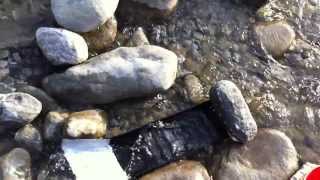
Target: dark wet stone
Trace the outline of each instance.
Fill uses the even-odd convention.
[[[223,141],[223,135],[216,129],[202,112],[195,110],[194,111],[186,112],[163,121],[153,123],[138,130],[116,138],[112,139],[111,143],[114,149],[116,155],[123,169],[130,175],[137,176],[160,167],[168,163],[178,160],[187,158],[190,159],[201,159],[213,151],[216,145]]]
[[[53,111],[48,113],[44,121],[43,128],[43,133],[44,139],[50,141],[59,142],[63,137],[63,133],[64,127],[68,119],[69,115],[69,113]]]
[[[15,140],[18,144],[27,149],[31,152],[41,152],[43,148],[43,144],[42,137],[38,129],[37,129],[30,124],[27,125],[17,131],[15,135]]]
[[[194,161],[177,161],[179,162],[172,163],[156,170],[155,171],[143,176],[138,180],[175,180],[179,179],[190,180],[211,180],[211,179],[206,169],[201,163]]]
[[[62,152],[57,152],[57,153],[50,155],[49,160],[46,167],[44,169],[45,173],[40,176],[38,180],[76,180],[76,178],[72,171],[72,170],[67,160],[64,156]]]
[[[253,140],[256,135],[258,130],[257,125],[244,98],[243,97],[241,92],[238,88],[234,83],[230,81],[222,80],[217,83],[212,89],[210,93],[210,97],[213,104],[214,104],[215,110],[218,115],[225,126],[227,131],[229,135],[234,141],[244,143]]]
[[[118,8],[118,13],[121,19],[123,18],[128,19],[130,23],[134,24],[135,23],[144,23],[147,21],[159,20],[168,18],[176,9],[179,0],[127,0],[120,0]]]

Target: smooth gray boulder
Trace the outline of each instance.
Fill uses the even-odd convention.
[[[40,101],[30,95],[25,93],[16,92],[14,93],[4,94],[0,94],[0,123],[3,124],[9,124],[13,123],[21,125],[24,125],[34,120],[40,113],[42,109],[42,105]]]
[[[166,49],[156,46],[151,46],[147,46],[131,47],[132,48],[122,47],[90,59],[88,63],[75,66],[60,74],[54,74],[44,79],[43,86],[48,93],[60,99],[74,103],[81,103],[104,104],[128,98],[141,97],[152,95],[169,89],[174,83],[176,77],[178,60],[176,54]]]
[[[52,11],[57,22],[62,26],[73,31],[78,32],[88,32],[94,30],[99,26],[105,23],[109,19],[113,16],[120,0],[51,0],[51,5]]]
[[[42,27],[37,30],[36,34],[36,38],[38,45],[48,60],[54,65],[73,65],[81,63],[86,60],[87,60],[88,56],[88,47],[83,37],[73,32],[66,30],[58,28],[52,28]]]
[[[229,135],[234,141],[238,142],[245,143],[252,140],[256,135],[258,130],[257,125],[244,98],[241,92],[238,88],[233,82],[226,80],[222,80],[217,83],[216,86],[211,89],[210,96],[211,100],[214,105],[217,112],[220,118],[223,122]]]

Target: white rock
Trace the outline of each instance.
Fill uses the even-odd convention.
[[[52,64],[57,65],[72,64],[70,65],[78,64],[88,59],[88,47],[84,39],[79,35],[73,32],[67,30],[56,28],[51,28],[43,27],[38,29],[36,33],[36,37],[38,45],[46,57]]]
[[[29,94],[16,92],[17,93],[1,94],[0,95],[0,121],[1,123],[12,122],[22,124],[22,125],[30,122],[36,118],[40,113],[42,109],[42,105],[41,102]]]
[[[84,139],[72,140],[64,139],[62,143],[62,148],[64,152],[64,155],[68,161],[73,172],[77,179],[78,180],[91,180],[89,179],[98,180],[112,179],[117,180],[129,180],[125,172],[121,167],[112,149],[107,140]]]
[[[113,16],[120,0],[51,0],[51,7],[55,18],[58,23],[62,26],[73,31],[78,32],[88,32],[96,29],[98,26],[103,24],[109,19]]]

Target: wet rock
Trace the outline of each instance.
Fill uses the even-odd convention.
[[[107,115],[104,111],[97,109],[95,110],[88,110],[79,112],[71,113],[68,119],[68,121],[66,125],[66,132],[69,137],[76,138],[101,138],[105,136],[107,132]]]
[[[15,140],[16,142],[30,151],[37,152],[35,151],[41,152],[43,147],[42,137],[39,131],[35,127],[30,124],[28,124],[16,132],[15,136]]]
[[[1,111],[0,115],[1,123],[4,127],[4,129],[9,128],[13,125],[14,126],[21,126],[31,122],[32,121],[39,115],[42,109],[42,105],[40,101],[37,100],[37,99],[30,95],[25,93],[21,93],[17,92],[18,93],[0,94],[0,107]]]
[[[318,165],[307,162],[308,163],[306,163],[292,176],[290,180],[304,180],[306,179],[308,174],[310,173],[315,169],[320,167],[320,165]]]
[[[179,179],[190,180],[211,180],[206,169],[205,168],[201,163],[194,161],[178,161],[180,162],[172,163],[144,176],[139,179],[142,180],[175,180]]]
[[[3,158],[1,165],[3,180],[31,180],[31,159],[30,155],[26,150],[19,148],[15,148],[10,152],[6,155]]]
[[[132,0],[134,1],[145,5],[149,7],[160,11],[164,13],[162,14],[168,14],[172,13],[175,9],[178,3],[178,0]]]
[[[43,165],[41,172],[38,176],[38,180],[76,180],[76,178],[72,171],[71,167],[70,167],[69,163],[62,152],[58,152],[58,153],[51,154],[48,161],[45,165]]]
[[[89,63],[72,67],[65,72],[60,74],[55,74],[48,77],[43,81],[43,85],[47,92],[56,97],[71,102],[100,104],[113,102],[122,99],[152,95],[169,89],[175,81],[177,69],[177,56],[172,52],[160,47],[154,46],[141,46],[133,48],[119,48],[110,52],[92,58]]]
[[[41,89],[33,86],[27,85],[17,85],[16,87],[16,91],[26,93],[31,95],[39,100],[42,104],[43,109],[42,111],[43,113],[47,113],[47,112],[59,109],[59,106],[56,101],[45,92]]]
[[[64,126],[66,123],[69,116],[69,113],[53,111],[48,113],[45,119],[43,127],[43,135],[45,140],[52,141],[56,141],[56,142],[62,139],[63,135],[63,130]]]
[[[88,32],[94,30],[104,23],[113,16],[116,9],[118,5],[119,0],[108,1],[100,0],[81,0],[77,1],[69,0],[51,0],[51,7],[55,18],[58,23],[62,26],[73,31],[78,32]]]
[[[88,45],[90,51],[94,51],[101,52],[106,51],[106,49],[110,47],[113,43],[115,40],[117,33],[117,21],[115,17],[112,17],[104,24],[98,27],[96,30],[81,34],[85,39]]]
[[[255,27],[255,31],[259,40],[267,52],[271,54],[272,56],[276,57],[283,56],[283,55],[289,48],[292,43],[295,39],[295,32],[292,27],[288,24],[284,22],[276,22],[278,23],[274,23],[266,25],[258,25]]]
[[[196,160],[205,159],[207,155],[211,153],[217,145],[223,141],[225,137],[221,133],[216,127],[214,127],[203,112],[196,110],[191,110],[168,119],[150,124],[140,129],[119,137],[116,137],[111,140],[111,144],[118,159],[122,167],[130,176],[135,177],[175,161],[183,159]]]
[[[273,126],[280,127],[286,127],[290,125],[290,122],[291,112],[287,109],[285,104],[275,97],[275,95],[271,93],[265,93],[258,97],[254,97],[251,102],[250,104],[250,108],[260,128],[261,127],[267,127],[269,128]]]
[[[191,74],[184,77],[184,81],[186,85],[187,95],[191,102],[195,104],[199,104],[203,103],[206,99],[204,96],[203,89],[203,87],[200,80],[195,76]]]
[[[150,45],[148,38],[146,36],[142,27],[138,27],[134,33],[133,34],[127,45],[127,46],[132,47],[144,45]]]
[[[79,35],[70,31],[62,29],[54,28],[48,28],[42,27],[37,30],[36,35],[37,42],[43,53],[47,58],[53,65],[73,65],[81,63],[88,59],[88,48],[86,43],[84,39]]]
[[[258,180],[262,179],[267,180],[272,180],[276,179],[281,180],[288,180],[294,172],[298,169],[298,155],[296,150],[290,139],[283,133],[277,130],[261,129],[254,140],[244,145],[235,144],[231,145],[229,150],[224,152],[220,165],[215,173],[217,179],[229,180],[233,179],[246,180]]]
[[[233,82],[225,80],[221,80],[211,89],[210,96],[211,100],[215,107],[215,109],[223,122],[230,137],[235,141],[243,143],[253,140],[257,133],[257,125],[254,119],[251,114],[250,110],[243,97],[241,92],[238,88]]]

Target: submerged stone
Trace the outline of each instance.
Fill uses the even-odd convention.
[[[267,52],[271,54],[272,56],[277,57],[283,56],[283,54],[287,51],[294,40],[295,38],[295,33],[291,26],[288,24],[284,22],[276,22],[278,23],[273,23],[265,25],[259,25],[255,27],[255,31],[259,39]]]
[[[298,168],[298,154],[291,140],[283,133],[277,130],[261,129],[254,140],[243,145],[235,144],[231,144],[228,149],[223,151],[223,155],[219,165],[214,173],[216,179],[231,180],[235,179],[242,180],[275,180],[273,179],[282,180],[288,180],[291,176]]]

